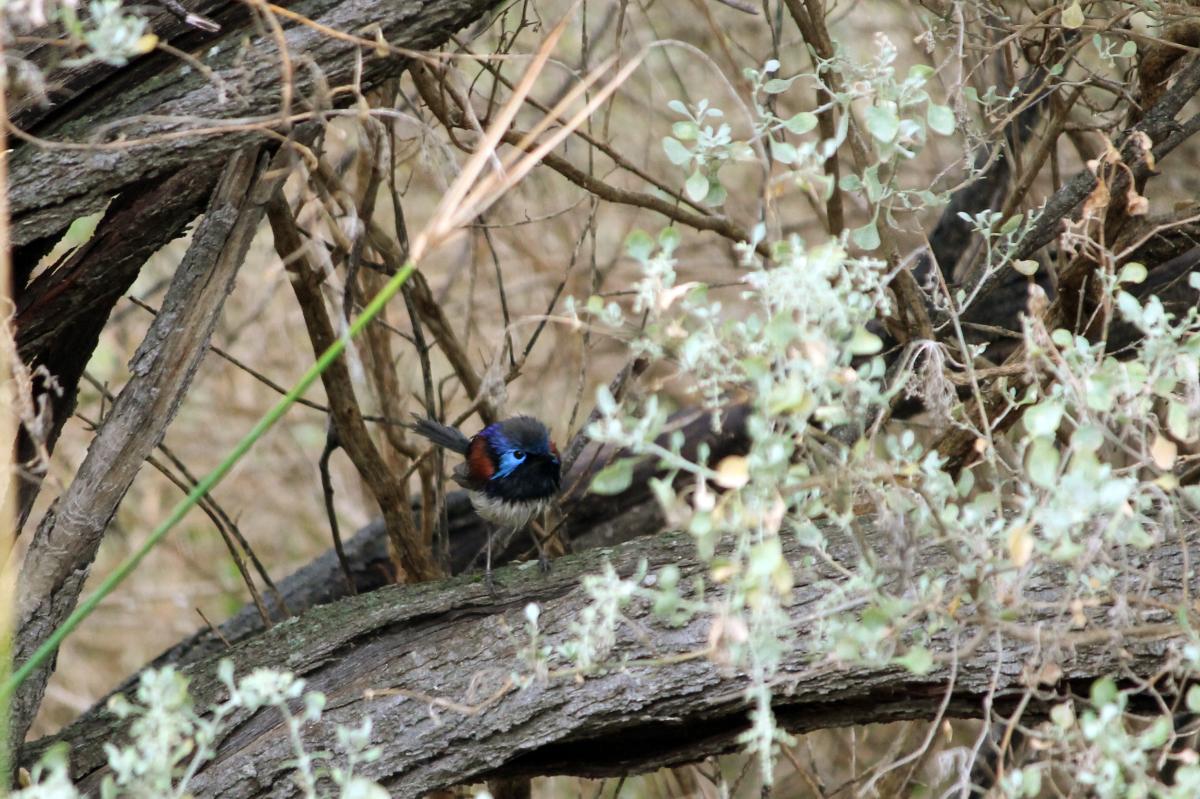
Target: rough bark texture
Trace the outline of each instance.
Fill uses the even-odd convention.
[[[218,169],[224,155],[262,138],[257,126],[287,129],[281,113],[306,111],[312,105],[327,106],[331,98],[315,96],[329,87],[342,86],[352,80],[359,46],[306,25],[283,24],[287,49],[292,59],[290,75],[294,107],[281,110],[281,52],[269,27],[249,20],[244,4],[227,0],[207,1],[193,9],[223,24],[221,33],[203,36],[185,31],[172,43],[186,50],[210,47],[200,52],[212,76],[162,52],[151,53],[118,70],[88,70],[72,73],[76,80],[51,114],[25,120],[39,137],[60,141],[96,143],[94,148],[66,149],[20,146],[12,155],[10,176],[14,247],[21,247],[58,234],[76,217],[101,209],[112,195],[139,181],[164,176],[191,163],[202,162]],[[298,0],[288,8],[328,28],[374,39],[376,33],[400,48],[421,49],[438,47],[454,32],[478,18],[496,0]],[[369,46],[363,54],[362,89],[368,90],[403,66],[398,54],[378,57]],[[162,136],[232,123],[247,129],[166,138]],[[122,143],[101,144],[119,136],[126,141],[156,139],[133,145]]]
[[[189,665],[200,704],[219,699],[213,664],[227,653],[243,672],[259,665],[288,667],[331,696],[329,721],[308,731],[311,748],[331,748],[333,725],[371,714],[386,755],[368,771],[405,797],[482,776],[564,772],[604,774],[651,768],[729,749],[745,722],[740,676],[703,656],[710,632],[700,621],[673,631],[657,626],[644,606],[625,614],[639,629],[621,628],[614,654],[627,664],[579,682],[566,674],[518,691],[507,684],[524,643],[522,607],[541,602],[546,643],[561,643],[586,597],[577,580],[601,566],[602,552],[562,561],[548,578],[529,565],[501,571],[497,600],[472,578],[405,589],[390,588],[327,605],[262,635],[246,624],[228,653],[200,644],[163,656]],[[11,155],[17,274],[24,277],[70,221],[120,195],[115,210],[129,215],[146,186],[184,184],[180,170],[220,164],[234,150],[261,139],[263,128],[287,129],[286,114],[328,105],[320,87],[345,84],[359,46],[299,24],[283,32],[287,50],[320,66],[295,60],[287,79],[296,102],[284,109],[278,43],[262,20],[251,22],[242,3],[202,0],[195,10],[225,25],[215,37],[159,26],[159,34],[181,48],[205,53],[209,76],[161,54],[150,54],[119,70],[96,66],[65,71],[50,109],[19,108],[16,124],[57,142],[99,136],[93,149],[18,147]],[[1024,666],[1055,662],[1067,682],[1122,668],[1146,674],[1158,666],[1171,630],[1160,616],[1101,606],[1078,647],[1055,642],[1062,576],[1046,573],[1026,586],[1046,615],[1035,645],[1003,624],[962,662],[946,666],[953,643],[941,640],[942,667],[920,679],[894,668],[822,668],[798,648],[789,658],[776,713],[793,730],[934,715],[953,670],[951,715],[975,715],[989,686],[1004,700],[1024,690]],[[84,466],[77,481],[85,494],[69,494],[47,518],[33,545],[52,555],[25,573],[18,660],[72,607],[98,540],[123,490],[124,472]],[[299,0],[289,8],[331,29],[382,36],[405,47],[433,46],[484,11],[491,0],[399,0]],[[241,718],[193,789],[202,796],[286,796],[295,793],[288,776],[289,744],[273,713]],[[655,529],[662,523],[646,495],[573,503],[566,533],[579,546]],[[1198,116],[1177,124],[1173,119],[1200,85],[1200,63],[1192,64],[1138,126],[1151,134],[1160,157],[1200,128]],[[1178,548],[1163,547],[1130,566],[1126,594],[1143,591],[1166,604],[1178,602],[1183,558]],[[654,567],[676,562],[687,576],[702,572],[688,540],[671,536],[629,544],[609,554],[619,572],[629,574],[643,557]],[[104,760],[99,744],[113,735],[113,720],[96,709],[67,731],[77,768],[94,783]],[[1023,247],[1030,253],[1051,241],[1060,221],[1080,207],[1096,180],[1082,172],[1057,193]],[[131,277],[143,250],[184,225],[202,194],[190,187],[155,229],[123,242],[120,278]],[[1025,283],[1006,271],[983,290],[1012,322],[1023,303]],[[1153,285],[1190,299],[1180,279],[1195,261],[1175,252]],[[397,54],[380,58],[367,49],[362,84],[367,90],[403,64]],[[456,554],[462,569],[481,545],[486,532],[463,516]],[[807,618],[824,592],[809,576],[795,591],[794,622]],[[45,685],[41,674],[17,700],[18,737]],[[106,284],[101,259],[62,284],[63,290]],[[21,301],[42,312],[60,287],[34,283]],[[119,291],[87,310],[86,343],[97,329]],[[877,531],[865,539],[885,560],[899,541]],[[375,580],[372,537],[361,544],[363,580]],[[838,540],[831,554],[850,563],[860,554],[852,542]],[[54,341],[58,327],[41,336],[34,315],[23,331],[31,340]],[[1149,171],[1131,143],[1125,153],[1141,181]],[[922,570],[952,569],[951,558],[932,554]],[[220,120],[234,124],[219,135],[199,132]],[[1153,633],[1122,636],[1120,628],[1134,623]],[[337,590],[315,591],[314,602],[338,600]],[[367,689],[402,692],[365,700]],[[796,564],[802,554],[793,543],[787,554]],[[129,228],[109,227],[110,241]],[[62,300],[77,308],[78,293]]]
[[[217,186],[203,222],[175,276],[163,306],[131,362],[132,377],[120,393],[96,435],[70,486],[42,518],[25,558],[19,580],[14,662],[23,663],[74,608],[105,529],[146,457],[162,439],[208,346],[210,337],[262,213],[262,205],[251,198],[262,168],[257,147],[234,154]],[[13,698],[11,741],[21,741],[39,706],[52,665],[49,661],[23,684]]]
[[[30,367],[44,366],[61,390],[53,391],[41,380],[36,390],[48,399],[49,414],[45,429],[38,432],[45,446],[52,451],[64,423],[74,411],[77,394],[76,387],[116,303],[129,290],[146,260],[158,249],[183,233],[184,228],[202,209],[218,173],[209,165],[194,165],[173,174],[160,183],[135,188],[115,200],[106,213],[105,223],[92,238],[61,263],[45,271],[21,292],[14,321],[19,355]],[[19,517],[22,526],[39,490],[45,465],[36,463],[37,449],[27,430],[22,429],[18,439],[16,460],[32,468],[21,471]]]
[[[1128,169],[1113,170],[1107,190],[1113,198],[1122,196],[1133,179],[1141,183],[1154,172],[1142,150],[1139,134],[1145,134],[1153,144],[1152,155],[1159,165],[1165,157],[1200,129],[1200,115],[1191,116],[1181,123],[1174,119],[1200,88],[1200,58],[1180,71],[1170,89],[1163,93],[1140,121],[1120,137],[1122,158]],[[1022,240],[1011,257],[1013,261],[1030,257],[1052,241],[1061,229],[1062,221],[1074,217],[1097,185],[1097,177],[1090,169],[1082,169],[1047,200],[1039,218]],[[981,298],[991,299],[995,287],[1012,283],[1011,270],[1005,269],[989,274],[981,275],[969,285],[980,285]],[[1060,292],[1071,280],[1069,265],[1061,262],[1058,266],[1058,286]],[[1089,271],[1094,267],[1086,258],[1075,271]],[[1110,212],[1124,209],[1123,204],[1114,202]],[[1006,300],[1003,290],[997,300],[1002,303]],[[1158,264],[1149,264],[1148,268],[1152,269]]]
[[[33,94],[9,97],[12,124],[50,143],[36,144],[11,135],[9,163],[17,337],[25,364],[44,367],[60,387],[56,393],[39,377],[34,399],[49,406],[37,438],[51,450],[74,405],[79,376],[114,305],[136,277],[147,256],[180,234],[200,211],[229,153],[253,142],[274,146],[279,136],[263,137],[266,128],[286,133],[290,125],[281,123],[282,73],[277,43],[265,21],[250,17],[246,4],[232,0],[202,0],[188,4],[193,12],[218,22],[223,29],[215,35],[191,28],[166,11],[149,12],[152,26],[160,39],[197,57],[213,70],[209,76],[162,50],[141,56],[121,68],[102,63],[64,67],[61,48],[44,42],[10,48],[8,55],[24,57],[45,73],[46,103]],[[291,10],[336,29],[374,37],[376,29],[397,48],[435,48],[480,17],[495,0],[404,0],[400,2],[314,0],[287,4]],[[292,111],[327,108],[349,98],[323,96],[324,88],[344,85],[355,70],[358,45],[280,18],[292,60],[290,64]],[[92,240],[67,260],[30,279],[72,220],[111,203]],[[34,501],[41,479],[37,443],[23,430],[16,455],[31,468],[21,485],[21,521]],[[362,90],[368,91],[401,68],[405,61],[397,55],[379,56],[369,46],[363,54]],[[214,124],[241,125],[242,129],[178,137],[182,131],[210,129]],[[156,136],[153,142],[127,144]]]
[[[687,535],[669,534],[559,560],[553,573],[542,577],[533,562],[497,571],[498,597],[492,598],[476,576],[417,586],[392,586],[325,606],[186,668],[201,707],[222,697],[214,675],[217,659],[231,656],[240,674],[258,666],[289,668],[330,699],[325,720],[304,730],[310,749],[332,749],[336,723],[354,724],[368,713],[374,720],[374,738],[384,755],[365,770],[399,797],[415,797],[440,787],[494,775],[570,773],[597,776],[633,772],[688,761],[734,748],[747,723],[742,674],[706,655],[711,633],[707,619],[668,629],[639,601],[627,607],[609,658],[614,667],[582,679],[557,662],[547,677],[517,690],[509,675],[529,672],[520,652],[528,644],[523,609],[530,601],[541,604],[541,644],[558,645],[571,638],[569,626],[589,599],[579,580],[609,563],[624,577],[634,573],[644,559],[651,571],[675,563],[687,580],[706,571]],[[1011,707],[1025,690],[1029,675],[1061,669],[1060,689],[1117,669],[1145,675],[1159,667],[1176,629],[1167,611],[1099,603],[1084,630],[1071,630],[1062,573],[1031,575],[1024,588],[1040,610],[1016,623],[1000,624],[955,660],[952,641],[937,638],[938,666],[920,678],[895,667],[839,666],[818,660],[797,645],[789,655],[777,686],[776,715],[793,731],[934,716],[949,689],[948,716],[977,717],[990,690],[999,709]],[[277,712],[239,718],[193,786],[196,797],[283,797],[297,795],[286,766],[292,752]],[[1121,593],[1146,595],[1172,606],[1181,598],[1186,560],[1179,544],[1129,556]],[[111,715],[95,709],[65,731],[77,773],[93,788],[102,771],[101,743],[119,732]],[[829,587],[814,578],[840,579],[831,567],[800,565],[806,551],[790,540],[784,551],[799,576],[790,611],[794,625],[803,631]],[[865,545],[884,558],[898,545],[894,531],[868,530],[859,542],[833,536],[829,552],[835,562],[854,563]],[[891,572],[893,590],[906,583],[911,571],[953,571],[955,562],[947,551],[925,550]],[[1184,535],[1192,564],[1200,554],[1200,530]],[[1024,713],[1027,720],[1046,711],[1036,697]],[[1034,635],[1005,634],[1019,629]]]

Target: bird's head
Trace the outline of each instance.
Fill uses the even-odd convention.
[[[529,416],[519,416],[489,425],[475,439],[484,442],[483,446],[473,446],[479,453],[474,463],[469,451],[468,459],[473,477],[480,478],[485,493],[500,499],[511,501],[546,500],[559,490],[561,468],[559,454],[549,436],[549,432],[541,422]],[[487,464],[482,463],[484,454],[487,459]]]

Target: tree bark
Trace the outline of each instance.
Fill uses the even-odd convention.
[[[328,696],[326,718],[303,731],[309,751],[334,749],[336,724],[356,724],[370,714],[383,756],[363,771],[399,797],[415,797],[439,788],[494,776],[565,774],[606,777],[688,762],[736,748],[736,738],[746,727],[745,676],[710,651],[710,621],[697,618],[677,629],[664,626],[641,600],[625,607],[607,669],[580,676],[561,660],[523,689],[513,685],[512,675],[530,675],[523,608],[532,601],[541,605],[540,645],[559,646],[571,638],[570,626],[590,600],[579,580],[609,564],[625,577],[647,562],[650,585],[658,569],[672,563],[683,572],[682,586],[707,573],[687,535],[666,534],[559,560],[552,574],[541,576],[533,563],[501,568],[494,599],[476,575],[416,586],[392,586],[327,605],[185,668],[200,708],[224,698],[214,673],[218,659],[232,657],[240,675],[258,667],[288,668]],[[923,677],[894,666],[835,664],[796,647],[787,655],[776,689],[775,712],[781,724],[796,733],[846,725],[936,717],[944,701],[948,717],[979,717],[987,694],[1001,712],[1017,703],[1030,685],[1030,675],[1056,674],[1023,712],[1027,721],[1047,712],[1046,699],[1112,671],[1148,676],[1161,666],[1172,639],[1185,633],[1162,607],[1174,607],[1184,593],[1185,565],[1200,556],[1200,530],[1190,530],[1176,543],[1128,556],[1121,594],[1145,596],[1135,610],[1112,594],[1090,610],[1086,627],[1077,629],[1062,610],[1070,583],[1058,569],[1030,575],[1023,586],[1038,608],[1022,618],[964,632],[956,642],[944,634],[933,640],[937,666]],[[274,710],[239,717],[191,788],[197,797],[285,797],[297,795],[286,762],[293,756],[286,732]],[[121,736],[119,723],[96,707],[55,739],[70,742],[74,770],[85,786],[94,788],[104,769],[103,742]],[[784,550],[798,577],[789,611],[794,629],[808,629],[831,580],[845,579],[830,566],[803,563],[808,550],[788,538]],[[829,555],[834,562],[854,563],[865,544],[885,559],[897,544],[890,531],[868,529],[858,542],[830,533]],[[952,554],[930,547],[908,565],[925,573],[954,570]],[[888,590],[900,592],[909,576],[897,565]],[[45,749],[48,739],[29,747],[28,756]]]
[[[178,33],[172,44],[185,50],[197,49],[209,75],[160,50],[140,57],[121,69],[68,70],[66,77],[53,72],[49,78],[71,78],[50,116],[30,108],[20,119],[40,137],[58,142],[84,142],[85,148],[21,145],[11,155],[10,184],[14,248],[57,236],[75,218],[102,209],[112,195],[141,180],[165,176],[192,163],[221,164],[225,154],[263,139],[263,130],[287,131],[297,120],[288,116],[329,105],[333,99],[322,95],[355,80],[356,54],[362,52],[361,90],[368,91],[401,69],[406,61],[399,50],[380,57],[372,47],[328,35],[329,28],[374,40],[376,35],[401,49],[420,50],[439,47],[451,34],[480,17],[496,0],[297,0],[287,9],[325,27],[325,31],[277,16],[289,59],[281,62],[280,46],[269,25],[249,17],[243,4],[229,0],[197,3],[196,10],[224,25],[220,33],[203,36],[158,18],[167,36]],[[285,105],[285,76],[292,101]]]
[[[201,210],[228,155],[252,142],[271,147],[294,126],[281,106],[285,72],[294,110],[326,109],[349,99],[349,94],[326,98],[329,87],[340,87],[354,78],[360,46],[309,26],[279,18],[287,48],[295,58],[288,72],[281,65],[277,40],[262,19],[252,18],[239,0],[189,0],[190,10],[223,26],[217,34],[196,30],[162,9],[148,16],[159,39],[193,55],[212,70],[206,74],[160,49],[118,67],[103,63],[65,66],[51,30],[7,51],[44,71],[45,103],[36,94],[10,96],[10,120],[17,130],[10,138],[9,173],[17,336],[21,357],[31,367],[44,367],[58,388],[39,375],[33,400],[48,405],[39,431],[22,431],[16,458],[30,470],[21,480],[20,511],[22,523],[41,484],[41,452],[53,449],[62,426],[73,410],[79,377],[113,308],[151,253],[180,234]],[[374,39],[376,30],[398,50],[381,57],[369,45],[362,54],[361,90],[368,92],[407,63],[399,51],[439,48],[457,30],[476,21],[495,0],[399,0],[299,0],[288,8],[321,24]],[[94,237],[65,261],[29,279],[72,220],[107,207]]]
[[[97,433],[70,486],[43,517],[27,551],[20,574],[13,661],[24,663],[73,610],[104,532],[145,459],[163,438],[203,357],[222,308],[262,214],[263,205],[252,197],[266,163],[260,161],[257,147],[232,155],[189,251],[178,268],[162,308],[131,362],[132,378],[122,390]],[[10,740],[20,743],[39,706],[53,663],[47,660],[13,695]],[[282,177],[264,181],[278,185]]]
[[[145,262],[154,252],[182,234],[187,224],[202,211],[218,173],[210,166],[201,164],[180,170],[163,181],[132,190],[117,198],[107,210],[104,223],[92,238],[60,264],[46,270],[21,292],[15,319],[17,349],[24,364],[45,369],[53,378],[57,391],[41,376],[35,390],[47,402],[48,418],[36,441],[25,428],[18,433],[16,460],[25,467],[19,474],[18,531],[24,524],[42,483],[46,465],[40,462],[39,450],[52,451],[64,424],[74,412],[79,381],[115,305],[135,281]]]

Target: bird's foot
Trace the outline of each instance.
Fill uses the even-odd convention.
[[[484,581],[486,587],[489,594],[492,598],[497,598],[497,592],[496,585],[492,571],[490,568],[485,570]]]
[[[552,568],[552,564],[550,558],[543,552],[539,552],[538,561],[539,572],[544,575],[549,574]]]

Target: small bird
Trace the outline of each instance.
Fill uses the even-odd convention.
[[[416,421],[410,428],[440,447],[463,455],[466,460],[455,468],[451,479],[468,490],[470,499],[479,516],[497,526],[515,531],[524,527],[547,507],[559,490],[561,473],[560,457],[546,427],[532,416],[518,416],[491,424],[470,439],[457,429],[414,414]],[[488,534],[486,578],[491,585],[492,535]]]

